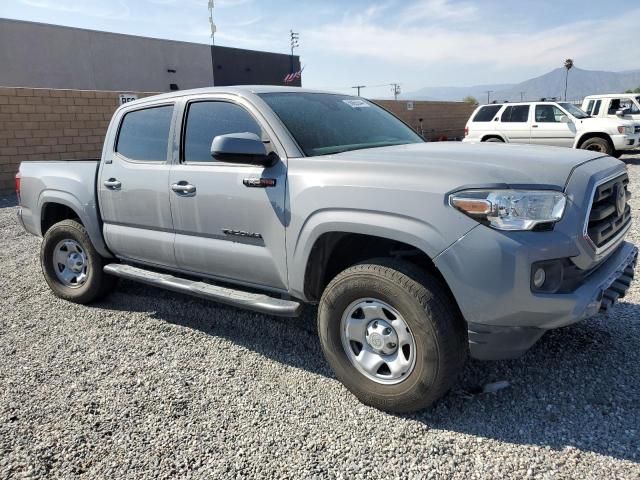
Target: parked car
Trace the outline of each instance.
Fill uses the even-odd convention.
[[[454,382],[468,355],[481,359],[514,358],[527,350],[548,330],[577,322],[610,308],[630,288],[638,249],[624,240],[631,223],[625,164],[593,151],[453,142],[428,143],[390,113],[362,98],[293,88],[263,87],[229,88],[174,92],[127,103],[116,111],[108,128],[101,160],[23,162],[16,178],[20,220],[28,232],[43,238],[39,255],[45,280],[55,295],[72,302],[90,303],[112,291],[117,276],[267,314],[289,317],[299,315],[303,304],[318,304],[318,332],[325,357],[339,379],[364,403],[386,410],[404,412],[424,408],[443,395]]]
[[[471,116],[465,127],[465,142],[526,143],[536,145],[547,145],[591,150],[618,157],[626,151],[640,147],[640,130],[634,122],[620,118],[591,118],[588,114],[572,104],[564,102],[525,102],[521,103],[491,104],[478,107]]]
[[[605,95],[594,95],[588,96],[583,100],[582,109],[592,117],[618,119],[619,118],[630,119],[636,121],[640,121],[640,94],[609,94]],[[640,122],[636,127],[640,133]]]

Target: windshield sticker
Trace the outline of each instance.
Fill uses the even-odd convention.
[[[363,100],[355,99],[344,99],[342,101],[353,108],[369,108],[370,106],[368,103]]]

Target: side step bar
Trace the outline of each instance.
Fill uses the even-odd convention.
[[[300,315],[302,308],[302,304],[296,301],[279,299],[258,293],[253,293],[219,286],[197,281],[176,277],[172,275],[143,269],[123,264],[113,263],[104,266],[104,272],[108,274],[177,292],[194,296],[261,313],[286,317],[295,317]]]

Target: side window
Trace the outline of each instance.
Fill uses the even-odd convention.
[[[611,99],[609,104],[608,113],[610,115],[615,115],[617,111],[621,109],[622,108],[621,103],[621,99]]]
[[[495,116],[502,107],[501,105],[492,105],[488,106],[481,107],[474,117],[472,121],[475,122],[488,122],[492,121]]]
[[[561,123],[561,118],[566,114],[557,107],[553,105],[537,105],[535,109],[535,121],[539,123]]]
[[[501,117],[501,122],[512,123],[525,123],[528,121],[529,111],[529,105],[516,105],[514,106],[510,106],[506,108]]]
[[[183,162],[209,162],[214,161],[211,155],[211,145],[214,137],[225,134],[250,132],[262,137],[262,131],[258,123],[244,108],[232,103],[220,101],[203,101],[191,103],[188,108],[184,133]]]
[[[601,100],[597,100],[594,107],[593,112],[590,114],[593,116],[597,116],[599,113],[601,104]]]
[[[116,151],[129,159],[139,161],[166,161],[167,155],[170,128],[173,111],[173,106],[169,105],[138,110],[127,113],[122,119],[116,145]]]
[[[590,116],[593,110],[594,102],[594,100],[590,100],[588,103],[586,110],[586,114],[587,112]]]

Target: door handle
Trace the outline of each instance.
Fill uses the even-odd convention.
[[[538,128],[538,125],[532,125],[532,128]]]
[[[196,190],[195,186],[184,181],[180,181],[182,182],[175,183],[171,185],[171,189],[178,194],[183,195],[195,195]]]
[[[104,181],[104,185],[107,189],[114,190],[119,190],[121,187],[121,182],[114,178],[107,179],[109,180]]]

